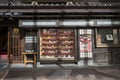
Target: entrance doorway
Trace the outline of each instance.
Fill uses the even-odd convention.
[[[8,33],[8,27],[2,26],[4,27],[0,27],[0,59],[5,60],[7,60],[7,47]]]
[[[25,33],[21,32],[22,31],[18,28],[11,28],[10,31],[10,39],[9,40],[10,42],[9,46],[10,44],[9,49],[10,49],[9,52],[9,56],[10,60],[9,58],[11,64],[12,63],[22,62],[22,57],[21,53],[23,52],[23,48],[24,44],[23,46],[24,39],[22,38],[24,37],[23,34]]]
[[[80,52],[79,50],[80,54],[79,52],[80,56],[80,59],[83,60],[84,63],[87,64],[88,64],[91,59],[92,61],[93,56],[92,47],[92,30],[90,29],[80,29],[79,32],[79,40],[80,50],[79,48]]]

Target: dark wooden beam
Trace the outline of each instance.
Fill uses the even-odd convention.
[[[8,41],[7,46],[8,46],[7,49],[8,61],[8,63],[11,63],[10,52],[10,26],[8,29],[8,37],[7,35],[8,38],[7,43]]]
[[[27,6],[0,6],[0,9],[120,9],[120,6],[76,6],[78,5],[74,6],[70,5],[69,6],[63,5],[65,6],[49,6],[51,5],[47,6],[41,6],[43,5],[39,6],[31,6],[33,5],[29,6],[25,5]]]
[[[113,12],[119,12],[120,14],[120,9],[26,9],[22,8],[24,9],[0,9],[0,13],[14,12],[23,13],[86,13],[95,12],[102,13],[100,12],[106,13],[110,12],[108,13]]]
[[[59,2],[64,1],[64,2],[68,1],[81,2],[120,2],[120,0],[20,0],[23,2],[33,2],[31,1],[43,2],[43,1],[46,2]]]

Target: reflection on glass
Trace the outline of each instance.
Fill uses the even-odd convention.
[[[120,32],[116,29],[96,29],[96,43],[97,47],[115,47],[116,45],[116,47],[120,45],[118,44],[119,42],[118,43],[119,39],[119,33],[117,32]]]
[[[98,38],[102,38],[98,40],[102,40],[98,42],[105,43],[113,43],[113,30],[111,29],[98,29],[97,32]]]

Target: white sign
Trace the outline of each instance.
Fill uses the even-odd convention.
[[[45,27],[50,26],[61,26],[72,27],[70,26],[74,27],[79,26],[77,27],[88,26],[109,26],[116,25],[120,25],[120,20],[117,21],[113,20],[113,21],[109,19],[108,20],[102,19],[93,19],[89,20],[62,20],[64,21],[58,20],[34,20],[36,21],[32,20],[20,20],[19,22],[19,26],[22,27],[31,27],[38,26],[36,27],[47,26]]]

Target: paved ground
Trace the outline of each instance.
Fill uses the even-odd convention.
[[[25,67],[20,67],[20,65],[9,65],[9,66],[0,69],[0,80],[120,80],[120,67],[118,66],[103,66],[87,67],[81,67],[76,65],[70,66],[70,65],[66,67],[67,66],[61,65],[62,66],[58,65],[41,65],[41,66],[36,68],[35,66],[35,68],[27,66],[26,67],[24,66]],[[1,66],[3,67],[3,65]],[[17,67],[14,67],[15,66]]]
[[[6,63],[2,61],[1,63],[0,61],[0,80],[120,80],[120,65],[112,65],[100,64],[95,66],[87,65],[87,66],[72,64],[66,64],[60,65],[62,64],[58,65],[58,64],[53,65],[47,64],[49,65],[42,65],[38,63],[37,66],[38,67],[33,67],[33,66],[28,64],[26,67],[24,64],[15,64],[9,65]]]
[[[96,70],[101,73],[112,76],[120,78],[120,66],[105,66],[107,67],[103,66],[105,67],[97,67]]]

